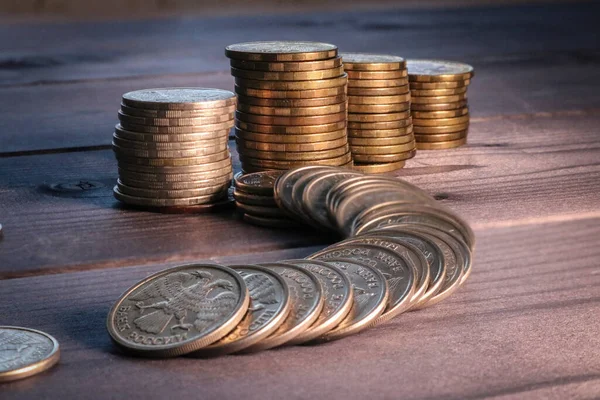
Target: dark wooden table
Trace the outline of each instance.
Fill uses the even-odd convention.
[[[430,10],[326,13],[254,17],[186,18],[159,20],[84,23],[3,23],[0,30],[0,221],[5,231],[0,243],[0,325],[20,325],[45,330],[59,339],[63,350],[60,366],[36,377],[0,386],[0,398],[173,398],[402,398],[406,399],[547,398],[600,398],[600,24],[600,5],[592,3]],[[118,172],[109,144],[121,93],[134,89],[173,86],[233,87],[222,47],[236,41],[298,39],[332,42],[343,50],[394,53],[410,58],[439,58],[473,63],[477,73],[469,90],[472,118],[469,146],[451,151],[421,152],[397,175],[423,187],[466,218],[474,227],[478,240],[472,277],[452,298],[430,309],[407,314],[361,334],[322,346],[285,348],[252,355],[204,359],[141,360],[121,355],[111,344],[104,325],[108,309],[123,290],[150,273],[176,263],[196,261],[255,262],[305,256],[334,239],[308,231],[272,230],[249,226],[228,212],[208,215],[165,215],[121,209],[110,193]]]

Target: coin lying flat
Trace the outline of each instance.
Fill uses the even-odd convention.
[[[290,295],[287,284],[280,275],[267,268],[254,265],[229,266],[241,275],[249,291],[250,303],[244,319],[226,336],[218,341],[191,354],[195,356],[213,356],[229,354],[241,351],[255,344],[268,337],[278,329],[290,313],[291,307]]]
[[[423,111],[412,111],[412,116],[415,118],[426,119],[449,118],[453,118],[462,116],[468,113],[469,110],[468,107],[466,107],[459,109],[455,110],[441,111],[429,111],[431,112]]]
[[[338,67],[342,65],[342,57],[336,57],[328,60],[312,61],[290,62],[270,62],[252,61],[231,59],[230,62],[232,67],[238,68],[246,70],[259,71],[288,72],[307,71],[311,71],[329,69]]]
[[[274,107],[292,108],[299,107],[318,107],[342,103],[346,101],[346,94],[341,94],[341,95],[303,99],[275,99],[244,96],[238,96],[239,103],[247,106]]]
[[[345,72],[342,76],[334,78],[315,80],[291,81],[267,80],[259,80],[240,78],[235,77],[235,84],[241,87],[264,90],[289,91],[326,89],[331,88],[342,87],[346,85],[348,80],[347,75]]]
[[[402,103],[410,101],[410,93],[400,95],[372,96],[361,96],[351,95],[347,96],[348,102],[350,104],[372,104],[376,105],[385,104]]]
[[[432,126],[420,126],[414,125],[413,128],[415,134],[431,134],[450,133],[467,130],[469,126],[469,122],[465,122],[457,124],[452,125]]]
[[[369,155],[359,154],[354,154],[353,157],[354,161],[361,163],[388,163],[400,161],[407,160],[415,156],[416,152],[416,148],[415,150],[409,151],[402,153],[379,155],[367,154]]]
[[[389,146],[400,145],[408,143],[416,139],[411,133],[406,135],[397,135],[378,138],[364,137],[360,137],[352,136],[348,138],[348,141],[351,146]]]
[[[411,96],[421,97],[442,96],[448,96],[462,94],[467,91],[467,86],[457,88],[451,89],[453,88],[437,89],[411,89]]]
[[[248,193],[235,189],[233,195],[236,201],[249,205],[265,206],[272,207],[276,207],[277,205],[273,196],[274,195],[260,195]]]
[[[309,159],[303,160],[268,160],[243,156],[239,156],[243,166],[247,165],[267,169],[289,169],[294,167],[308,165],[339,166],[344,165],[352,161],[351,153],[349,152],[339,157],[329,158],[312,158],[314,155]]]
[[[235,175],[235,187],[238,189],[248,193],[253,194],[269,196],[273,196],[275,182],[282,173],[281,171],[266,171],[262,172],[247,174],[241,174],[239,173]]]
[[[300,81],[326,79],[338,77],[344,73],[344,68],[340,66],[334,68],[310,71],[288,71],[284,72],[262,71],[257,71],[240,69],[233,67],[231,69],[232,76],[247,79],[279,81]]]
[[[437,142],[432,142],[428,143],[424,142],[417,143],[417,149],[424,150],[434,150],[449,149],[459,147],[464,145],[468,142],[466,136],[465,138],[456,140]]]
[[[311,272],[305,269],[291,264],[277,263],[266,263],[260,265],[270,269],[279,274],[284,279],[288,286],[290,294],[291,306],[291,312],[281,326],[270,336],[262,340],[258,343],[247,349],[250,351],[255,351],[264,350],[286,344],[304,332],[317,320],[324,306],[324,299],[321,285],[317,277]]]
[[[208,140],[214,140],[228,137],[230,127],[221,130],[179,134],[169,134],[149,133],[129,131],[125,129],[119,124],[115,128],[115,135],[125,140],[136,141],[151,143],[163,143],[180,142],[184,143],[189,142],[194,142]]]
[[[337,46],[325,43],[301,41],[261,41],[259,42],[253,42],[241,43],[230,45],[225,48],[225,55],[229,58],[239,60],[258,61],[262,62],[267,61],[305,61],[322,60],[337,57]]]
[[[414,140],[407,143],[396,145],[387,145],[369,146],[357,145],[351,144],[351,148],[354,155],[370,155],[368,154],[379,155],[381,154],[385,155],[390,154],[395,154],[402,153],[413,150],[415,148],[415,144]]]
[[[47,370],[56,364],[60,358],[60,351],[59,344],[55,338],[43,332],[36,330],[27,328],[8,326],[0,326],[0,383],[8,382],[26,378],[37,374]]]
[[[217,131],[229,130],[233,125],[234,120],[232,119],[225,122],[211,124],[207,124],[179,126],[153,126],[127,122],[128,121],[121,120],[120,125],[123,129],[128,131],[146,134],[158,134],[162,135],[166,134],[185,135],[192,134],[192,136],[204,133],[211,133]]]
[[[277,207],[270,207],[255,205],[250,205],[240,202],[236,202],[236,207],[247,215],[268,218],[272,218],[276,219],[283,218],[287,218],[287,215],[284,211]]]
[[[305,90],[280,90],[258,89],[237,85],[234,88],[235,92],[240,95],[254,97],[270,99],[305,99],[320,98],[334,96],[345,95],[347,87],[344,85],[333,87]]]
[[[123,193],[116,185],[113,189],[113,194],[116,199],[125,203],[133,205],[156,207],[166,207],[191,206],[205,204],[212,202],[216,202],[221,200],[227,196],[227,191],[225,190],[218,192],[198,196],[182,198],[166,198],[146,197],[134,196]]]
[[[385,122],[400,121],[402,122],[398,126],[402,126],[402,123],[406,126],[409,112],[406,111],[409,107],[405,104],[406,110],[390,112],[388,113],[379,113],[375,114],[367,113],[348,113],[348,128],[367,129],[377,129],[380,127],[369,128],[362,126],[356,126],[352,123],[358,122],[359,123],[378,123],[380,124]],[[392,129],[390,128],[381,128],[384,129]]]
[[[270,107],[247,105],[241,102],[238,106],[238,110],[245,113],[269,116],[294,116],[298,117],[305,116],[315,116],[338,113],[346,110],[346,103],[345,101],[335,104],[312,107]]]
[[[128,172],[121,170],[118,182],[126,186],[136,188],[160,191],[169,190],[189,190],[200,189],[208,187],[215,187],[219,185],[230,184],[233,174],[231,170],[227,171],[222,174],[206,178],[186,181],[180,181],[170,182],[151,180],[150,181],[146,180],[133,179]],[[153,192],[153,196],[157,194],[157,192]],[[186,175],[185,179],[189,179]]]
[[[153,357],[171,357],[196,351],[213,343],[228,334],[243,318],[247,311],[249,302],[248,290],[242,277],[230,268],[217,265],[201,264],[191,264],[168,269],[154,274],[138,283],[126,291],[111,309],[107,321],[107,329],[113,341],[123,349],[137,355]]]
[[[356,122],[348,122],[348,136],[378,138],[383,138],[396,135],[404,135],[413,133],[413,128],[411,118],[403,119],[402,120],[385,122],[366,123]]]
[[[425,111],[429,112],[434,111],[444,111],[462,109],[468,105],[466,98],[465,100],[461,100],[456,102],[448,103],[437,103],[419,104],[415,103],[411,104],[411,111]]]
[[[469,121],[470,116],[468,113],[459,117],[445,118],[425,119],[417,118],[413,116],[413,124],[416,126],[443,126],[450,125],[463,124]]]
[[[236,99],[234,94],[229,91],[219,89],[197,88],[159,88],[157,89],[148,89],[129,92],[124,94],[122,98],[122,103],[130,107],[145,109],[168,110],[193,110],[228,107],[236,104]]]
[[[246,147],[242,141],[238,141],[238,151],[243,154],[244,159],[247,158],[251,158],[263,160],[286,161],[308,161],[334,158],[343,156],[349,152],[349,146],[347,143],[342,146],[330,149],[323,150],[301,151],[293,152],[288,150],[288,151],[259,150]]]
[[[288,343],[290,344],[298,344],[308,342],[321,336],[337,326],[349,313],[353,305],[353,292],[352,285],[348,277],[338,268],[330,264],[314,260],[287,260],[282,263],[291,264],[300,267],[312,272],[319,279],[323,291],[324,305],[322,310],[316,321],[304,332]]]
[[[451,133],[435,134],[430,134],[414,135],[416,142],[444,142],[457,140],[462,139],[466,137],[468,132],[467,130],[463,131],[455,132]]]
[[[404,69],[406,65],[406,61],[402,57],[390,55],[363,53],[340,53],[344,63],[344,67],[346,70],[369,71],[388,71]]]
[[[364,71],[348,70],[347,73],[349,79],[368,80],[391,79],[397,79],[402,78],[408,76],[406,69],[401,70],[379,71]]]
[[[428,90],[445,89],[465,87],[470,84],[470,79],[466,79],[464,80],[454,81],[424,82],[420,82],[412,81],[409,83],[411,89],[422,90]]]
[[[348,113],[371,114],[376,114],[397,113],[409,110],[410,106],[410,102],[403,102],[405,103],[383,104],[348,104]]]
[[[397,87],[404,86],[408,84],[408,78],[404,77],[393,79],[361,79],[363,80],[355,79],[348,79],[348,88],[380,88]]]
[[[325,133],[336,132],[345,129],[346,125],[345,117],[341,120],[332,122],[310,125],[300,126],[274,125],[265,125],[257,123],[246,122],[242,120],[236,120],[235,124],[236,128],[244,131],[267,134],[295,135],[308,134]]]
[[[291,144],[308,144],[342,139],[346,139],[346,130],[342,129],[335,131],[322,133],[290,134],[277,134],[259,133],[246,131],[236,128],[235,135],[238,138],[250,141],[266,143]]]
[[[389,172],[397,170],[405,166],[405,161],[396,161],[398,162],[386,163],[382,163],[364,164],[354,163],[354,169],[363,173],[372,174],[377,174]]]
[[[408,84],[404,85],[387,87],[378,87],[374,88],[364,87],[348,87],[347,92],[348,96],[393,96],[410,94],[410,88]]]
[[[418,82],[432,82],[455,81],[460,81],[470,79],[474,73],[473,67],[467,64],[437,60],[407,60],[407,66],[410,80]]]
[[[461,94],[442,96],[431,96],[427,97],[421,96],[411,96],[411,100],[412,104],[444,104],[457,102],[466,100],[467,96],[466,92]]]
[[[320,152],[334,149],[346,146],[348,142],[347,138],[343,137],[328,141],[305,143],[269,143],[246,140],[245,139],[236,137],[236,141],[239,149],[247,149],[270,152]],[[250,156],[250,154],[244,153]]]
[[[195,141],[175,142],[157,142],[149,140],[148,141],[142,140],[132,140],[124,138],[115,133],[113,135],[113,142],[119,147],[135,149],[171,151],[174,150],[184,150],[195,149],[204,146],[211,147],[228,144],[228,135],[226,134],[216,138]]]

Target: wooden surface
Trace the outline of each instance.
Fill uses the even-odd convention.
[[[410,399],[547,398],[600,398],[600,135],[600,53],[597,3],[574,4],[403,11],[349,12],[250,17],[168,19],[129,22],[59,23],[35,22],[0,26],[0,221],[5,231],[0,243],[0,325],[25,325],[54,334],[63,346],[61,365],[39,376],[0,387],[0,398],[152,398],[169,392],[171,398],[406,398]],[[230,212],[206,215],[163,215],[124,209],[110,195],[116,178],[116,164],[109,146],[120,95],[127,90],[157,86],[191,86],[232,87],[222,46],[242,40],[291,38],[334,42],[343,50],[390,52],[410,57],[432,57],[466,61],[474,65],[477,73],[469,90],[472,120],[468,147],[449,151],[421,152],[398,175],[420,186],[465,217],[474,227],[478,240],[472,276],[466,286],[448,300],[432,308],[408,314],[356,336],[322,346],[289,348],[245,356],[232,356],[211,360],[180,359],[148,361],[122,356],[111,344],[103,325],[110,305],[125,288],[152,272],[183,261],[254,262],[306,256],[337,238],[307,230],[298,231],[261,229],[243,223]]]

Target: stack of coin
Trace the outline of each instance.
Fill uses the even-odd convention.
[[[411,107],[415,136],[418,149],[429,150],[454,148],[466,144],[470,117],[467,100],[467,88],[474,73],[473,67],[469,65],[460,63],[435,60],[407,60],[412,103]]]
[[[234,44],[226,47],[225,53],[231,60],[231,72],[235,79],[235,91],[238,96],[235,128],[237,145],[243,172],[255,172],[266,170],[284,170],[297,166],[314,164],[318,165],[351,166],[351,153],[347,142],[346,125],[347,108],[346,99],[347,76],[344,72],[341,59],[337,54],[337,47],[327,43],[278,41],[274,42],[258,42]]]
[[[236,99],[232,92],[216,89],[194,88],[162,88],[135,91],[124,94],[118,116],[120,123],[116,126],[112,144],[118,163],[119,179],[113,193],[118,200],[131,205],[150,207],[162,211],[180,208],[203,211],[228,202],[227,197],[232,177],[232,165],[228,145],[228,136],[233,123]]]
[[[344,68],[348,76],[348,135],[356,170],[369,173],[380,173],[392,171],[403,167],[406,160],[415,156],[415,143],[410,112],[410,96],[405,59],[397,56],[359,53],[342,53]]]
[[[246,174],[237,173],[234,179],[234,190],[233,194],[236,206],[243,214],[243,220],[257,226],[288,228],[296,223],[288,217],[284,210],[280,209],[277,205],[274,199],[274,182],[283,171],[272,170]]]

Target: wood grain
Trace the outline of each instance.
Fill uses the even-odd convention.
[[[138,267],[72,273],[0,281],[0,313],[9,323],[41,329],[55,335],[62,344],[62,361],[57,367],[39,376],[2,386],[2,399],[40,398],[50,396],[57,398],[136,397],[163,394],[173,398],[194,397],[211,398],[304,398],[357,399],[366,397],[420,399],[476,399],[485,397],[530,399],[545,398],[593,398],[600,388],[599,336],[600,288],[599,247],[588,245],[589,238],[600,236],[600,218],[592,218],[557,223],[477,230],[478,244],[473,273],[466,285],[450,298],[432,308],[403,315],[388,323],[351,337],[325,345],[287,348],[243,356],[230,356],[207,360],[184,358],[168,360],[141,360],[122,355],[111,343],[105,329],[105,320],[108,309],[124,289],[162,266]],[[288,257],[290,253],[281,252],[247,257],[247,262]]]

